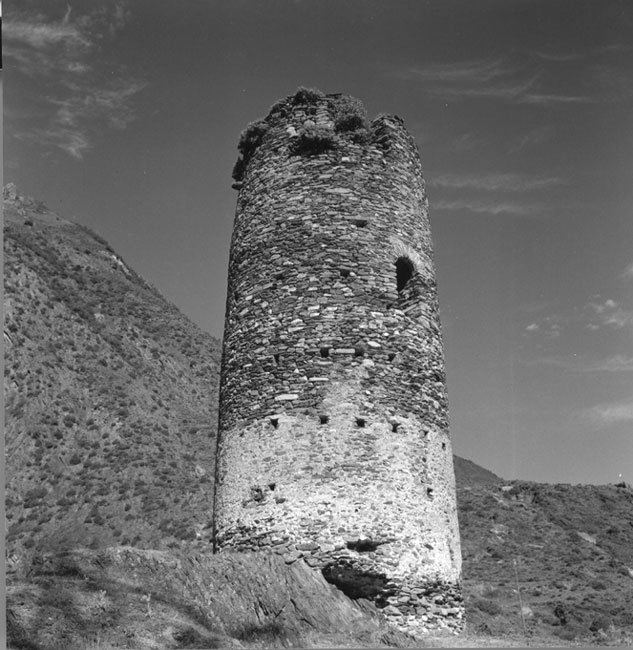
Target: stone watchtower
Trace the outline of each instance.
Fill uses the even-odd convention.
[[[291,562],[302,558],[351,597],[369,597],[402,629],[459,625],[462,613],[459,584],[461,561],[443,357],[428,211],[418,150],[399,117],[382,115],[368,124],[362,104],[351,97],[300,88],[295,95],[277,103],[264,120],[254,122],[242,134],[234,177],[239,191],[230,257],[220,401],[215,503],[215,550],[273,550]]]

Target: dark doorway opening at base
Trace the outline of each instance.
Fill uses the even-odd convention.
[[[388,587],[389,581],[387,577],[383,574],[375,573],[365,573],[353,566],[337,564],[332,564],[322,569],[322,573],[326,581],[335,586],[350,598],[356,599],[363,598],[376,601],[378,603],[396,592],[394,589]]]

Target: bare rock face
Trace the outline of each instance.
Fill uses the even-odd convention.
[[[66,650],[82,649],[99,639],[102,648],[256,647],[310,646],[317,641],[334,645],[352,642],[355,646],[412,645],[412,639],[389,628],[366,602],[364,607],[350,600],[301,562],[289,566],[279,557],[267,553],[253,554],[235,553],[190,555],[165,551],[145,551],[128,547],[115,547],[100,551],[80,550],[39,557],[31,568],[29,583],[14,583],[8,590],[7,616],[10,647],[58,648],[61,642]]]
[[[217,550],[271,548],[293,561],[299,556],[351,596],[369,598],[392,614],[393,622],[404,630],[459,625],[461,559],[440,324],[427,202],[417,146],[398,116],[381,115],[369,124],[358,99],[304,89],[275,105],[265,119],[250,125],[240,138],[241,157],[234,172],[238,194],[230,261],[220,397],[214,531]],[[427,605],[440,597],[451,613],[437,612]]]

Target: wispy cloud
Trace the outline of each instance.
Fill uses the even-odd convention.
[[[551,314],[530,322],[523,330],[529,335],[538,335],[550,339],[554,339],[559,338],[567,320],[564,316],[557,314]]]
[[[46,128],[33,128],[27,131],[20,131],[15,133],[15,137],[25,142],[40,145],[57,147],[71,156],[79,160],[83,158],[84,153],[91,149],[92,146],[86,135],[80,130],[73,128],[64,127],[58,124],[54,124]]]
[[[627,281],[633,281],[633,261],[631,264],[627,266],[620,276],[620,279]]]
[[[511,216],[540,216],[548,211],[547,205],[541,201],[536,201],[527,194],[567,184],[564,179],[554,176],[541,176],[517,173],[465,174],[438,173],[429,175],[429,186],[436,188],[441,192],[451,190],[452,197],[440,196],[432,202],[433,210],[466,210],[474,213],[498,215],[503,214]]]
[[[83,35],[80,29],[75,25],[69,24],[67,19],[68,13],[59,22],[49,23],[35,22],[25,16],[14,19],[6,19],[3,28],[3,37],[10,42],[16,42],[28,47],[38,50],[51,49],[55,46],[61,44],[72,49],[77,48],[88,49],[92,47],[91,41]]]
[[[627,308],[620,303],[612,299],[603,299],[599,296],[595,296],[586,304],[583,311],[588,317],[587,328],[591,330],[596,330],[606,327],[614,329],[620,329],[633,324],[633,310]]]
[[[402,70],[392,71],[393,75],[401,79],[422,84],[426,93],[447,98],[473,97],[514,100],[527,92],[536,82],[538,75],[525,75],[518,69],[502,59],[479,59],[470,61],[461,61],[443,64],[429,64],[422,66],[412,66]]]
[[[500,100],[513,103],[547,107],[615,102],[633,95],[633,83],[629,71],[618,62],[618,56],[622,51],[622,46],[615,45],[593,49],[594,56],[600,55],[599,63],[590,56],[590,52],[515,52],[512,57],[503,57],[457,61],[450,63],[432,63],[389,71],[392,76],[413,83],[418,83],[424,93],[450,100],[475,98]],[[565,88],[561,89],[561,79],[565,79]]]
[[[633,309],[628,308],[624,303],[610,298],[605,299],[597,295],[591,297],[583,306],[575,308],[564,313],[552,313],[536,318],[532,317],[524,327],[524,335],[530,337],[559,338],[563,332],[569,331],[582,332],[599,332],[618,331],[628,327],[633,327]],[[626,358],[621,356],[611,357],[610,363],[615,367],[622,363]]]
[[[590,362],[586,362],[577,370],[584,372],[607,372],[612,373],[633,372],[633,356],[618,355],[614,355],[601,360]]]
[[[499,215],[504,214],[514,216],[536,216],[542,213],[543,207],[541,204],[510,201],[501,201],[491,198],[483,198],[481,199],[473,198],[451,200],[439,199],[432,203],[433,210],[446,211],[464,210],[476,213],[482,213],[494,215]]]
[[[14,137],[48,148],[57,148],[80,160],[94,145],[94,135],[104,128],[124,129],[135,119],[134,100],[146,84],[141,80],[130,77],[122,68],[107,60],[107,44],[128,21],[129,13],[123,1],[102,6],[94,5],[87,14],[76,14],[69,4],[64,14],[53,17],[40,14],[17,13],[9,20],[5,20],[2,27],[4,47],[3,51],[9,72],[27,76],[36,83],[38,91],[32,98],[32,104],[39,107],[39,115],[33,113],[30,119],[21,119],[20,126],[13,129]]]
[[[495,173],[491,174],[441,174],[431,177],[429,183],[433,186],[461,189],[470,189],[487,191],[518,192],[525,192],[544,189],[565,184],[564,180],[558,177],[547,177],[513,173]]]
[[[460,61],[451,63],[431,64],[421,67],[410,67],[399,72],[398,76],[404,79],[425,82],[437,82],[448,83],[463,82],[471,84],[476,83],[489,82],[507,75],[511,72],[502,59],[480,59],[469,61]]]
[[[633,422],[633,399],[617,402],[599,404],[584,410],[583,413],[585,419],[593,423],[606,426],[628,422]]]
[[[525,365],[540,366],[545,365],[576,373],[629,373],[633,372],[633,357],[619,354],[600,359],[592,358],[584,356],[574,355],[570,357],[556,356],[546,356],[524,361]]]
[[[449,146],[455,151],[460,152],[470,151],[487,143],[487,139],[471,133],[466,133],[453,139]]]
[[[515,153],[525,149],[537,146],[549,140],[552,136],[555,130],[553,126],[549,125],[535,128],[523,134],[515,136],[511,142],[508,151],[511,153]]]
[[[556,52],[536,51],[531,52],[534,56],[543,60],[557,62],[565,62],[576,61],[584,57],[584,53],[576,52]]]
[[[581,104],[602,103],[605,99],[598,96],[582,95],[567,95],[559,93],[527,93],[517,99],[519,103],[549,106],[555,104]]]

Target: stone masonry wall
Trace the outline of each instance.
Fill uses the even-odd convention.
[[[216,549],[271,549],[291,562],[302,558],[351,596],[372,598],[402,630],[461,625],[462,609],[459,585],[461,562],[443,358],[428,212],[417,147],[398,117],[381,115],[370,124],[339,117],[349,106],[349,98],[315,93],[279,101],[265,120],[253,126],[235,186],[239,191],[230,259],[220,403],[215,508]]]

